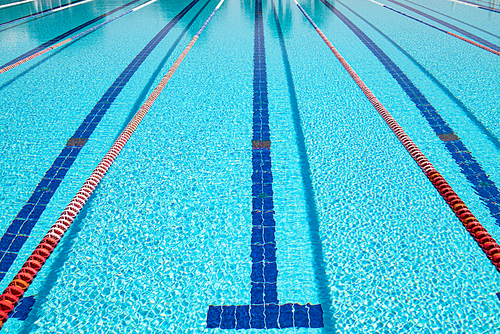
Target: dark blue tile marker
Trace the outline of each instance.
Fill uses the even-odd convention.
[[[80,126],[69,140],[62,151],[36,187],[32,195],[7,229],[6,233],[0,238],[0,281],[4,278],[18,254],[47,205],[81,150],[111,105],[123,88],[146,58],[167,34],[179,21],[199,0],[193,0],[162,29],[143,49],[131,62],[115,81],[93,108]]]
[[[351,30],[381,62],[415,104],[436,134],[443,142],[455,161],[459,166],[462,173],[473,185],[476,192],[488,208],[495,221],[500,227],[500,192],[493,181],[492,182],[488,176],[465,145],[453,131],[449,125],[429,102],[423,94],[393,61],[364,33],[351,21],[326,0],[319,0],[327,7],[343,22],[348,26]]]
[[[252,263],[250,301],[250,305],[226,306],[209,306],[207,317],[207,328],[236,329],[261,329],[297,327],[316,328],[323,327],[323,313],[321,305],[279,304],[277,289],[277,280],[278,274],[276,258],[275,224],[274,213],[271,162],[271,143],[270,136],[265,49],[261,0],[256,0],[255,13],[253,99],[252,180],[252,214],[251,257]]]
[[[15,63],[18,61],[30,56],[48,47],[57,43],[70,36],[76,32],[104,18],[118,11],[141,0],[133,0],[133,1],[118,7],[91,20],[88,21],[66,32],[46,42],[31,50],[8,62],[0,67],[3,68]]]
[[[35,297],[33,296],[27,296],[29,297],[24,297],[20,300],[18,304],[14,309],[12,313],[11,318],[16,318],[20,320],[26,320],[35,302]]]

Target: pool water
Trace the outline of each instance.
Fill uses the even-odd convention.
[[[500,329],[500,275],[305,17],[291,0],[225,0],[25,295],[25,299],[1,330],[8,333],[412,333],[497,333]],[[158,0],[63,46],[0,75],[0,229],[0,289],[4,290],[126,125],[218,4],[215,0]],[[345,0],[339,1],[307,0],[299,3],[424,153],[494,238],[500,241],[500,89],[500,56],[451,36],[446,31],[466,37],[446,23],[500,49],[500,13],[454,1],[406,0]],[[94,0],[28,19],[0,25],[0,67],[70,30],[126,4],[121,9],[81,29],[76,34],[135,8],[147,1]],[[244,318],[216,315],[224,307],[251,308],[249,323],[257,324],[257,298],[263,298],[281,312],[276,324],[266,312],[262,328],[238,329]],[[73,146],[50,184],[43,183],[72,138],[86,137],[78,129],[98,103],[104,110],[82,146]],[[35,1],[3,8],[10,1],[0,0],[0,24],[68,3]],[[109,101],[101,102],[123,71],[141,53],[146,56]],[[35,218],[18,218],[35,193],[44,198]],[[486,7],[500,10],[499,1],[467,1]],[[438,116],[422,113],[421,95]],[[439,136],[452,133],[459,138],[448,142]],[[406,79],[396,80],[391,71],[399,70]],[[264,269],[265,283],[254,275]],[[264,246],[254,240],[261,235],[267,240]],[[269,179],[255,181],[260,172]],[[286,316],[294,321],[285,327]]]

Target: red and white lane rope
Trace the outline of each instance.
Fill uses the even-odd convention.
[[[315,29],[356,83],[403,145],[440,194],[450,207],[496,268],[500,273],[500,246],[479,222],[466,205],[431,163],[377,98],[348,63],[309,16],[296,0],[294,1],[298,7]]]
[[[486,46],[476,42],[464,37],[458,35],[449,31],[446,31],[446,33],[454,37],[464,41],[470,44],[500,56],[500,52],[496,50],[494,50]]]
[[[136,11],[149,5],[157,1],[158,0],[151,0],[130,10],[118,16],[106,21],[87,30],[78,34],[76,34],[58,43],[44,49],[32,55],[18,61],[8,66],[4,67],[0,69],[0,75],[19,66],[44,54],[50,51],[66,44],[77,39],[94,31],[105,25],[126,15]]]
[[[57,221],[53,225],[14,278],[0,296],[0,329],[7,320],[9,315],[27,290],[55,248],[74,221],[81,210],[127,142],[169,81],[218,9],[223,4],[224,0],[221,0],[197,33],[189,43],[145,102],[140,108],[86,181],[64,210]]]

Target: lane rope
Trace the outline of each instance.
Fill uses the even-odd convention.
[[[19,66],[44,54],[50,51],[66,44],[77,39],[94,31],[105,25],[129,14],[145,7],[157,1],[158,0],[151,0],[130,10],[114,18],[113,18],[80,33],[72,36],[58,43],[44,49],[38,52],[16,62],[8,66],[4,67],[0,69],[0,75]]]
[[[221,0],[207,19],[159,83],[122,132],[109,150],[83,185],[63,211],[59,218],[49,230],[39,244],[14,278],[0,296],[0,330],[8,319],[10,314],[28,289],[43,266],[92,194],[141,122],[184,59],[198,39],[201,34],[217,11],[221,6],[225,0]]]
[[[494,49],[483,44],[475,42],[470,39],[463,37],[451,32],[438,27],[434,25],[421,20],[397,10],[391,7],[381,3],[374,0],[368,0],[371,2],[404,16],[438,30],[480,48],[499,56],[500,56],[500,51]],[[454,27],[450,24],[426,14],[416,9],[412,8],[400,3],[393,0],[387,0],[397,4],[403,7],[413,11],[423,16],[434,20],[449,27]],[[455,26],[455,30],[460,31],[465,34],[465,33],[482,42],[497,47],[491,43],[483,39],[471,34],[466,32],[462,29],[456,27]]]
[[[381,116],[405,148],[453,211],[495,267],[500,273],[500,246],[479,222],[459,196],[454,191],[448,183],[406,133],[389,112],[375,96],[372,92],[314,22],[296,0],[294,0],[295,3],[336,57]]]

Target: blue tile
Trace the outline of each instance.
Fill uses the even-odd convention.
[[[262,283],[265,281],[264,274],[264,262],[253,262],[252,265],[251,277],[251,281],[255,283]]]
[[[0,250],[2,251],[6,251],[9,249],[15,238],[15,235],[13,234],[5,233],[0,240]]]
[[[25,221],[25,219],[19,219],[15,218],[9,226],[6,232],[7,233],[13,234],[17,234],[24,223]]]
[[[293,305],[291,304],[285,304],[280,306],[279,325],[280,328],[289,328],[294,326],[293,319]]]
[[[294,304],[294,319],[295,327],[304,327],[306,328],[311,326],[309,324],[308,311],[305,305]]]
[[[263,237],[264,241],[266,244],[275,242],[275,227],[273,226],[265,226],[263,229]]]
[[[23,219],[27,218],[32,211],[34,207],[34,205],[32,204],[27,204],[23,206],[23,207],[16,217],[16,218]]]
[[[7,252],[1,260],[0,263],[0,271],[3,272],[7,272],[16,258],[17,256],[17,254]]]
[[[272,303],[279,304],[277,290],[277,286],[276,282],[274,283],[265,283],[264,286],[264,303],[267,304]]]
[[[36,224],[37,220],[26,220],[22,226],[19,232],[19,234],[25,235],[29,235]]]
[[[10,247],[8,251],[11,252],[15,252],[15,253],[19,252],[22,247],[28,238],[25,236],[17,236],[14,240]]]
[[[309,304],[305,305],[309,308],[309,310],[310,328],[320,328],[324,327],[323,318],[323,313],[322,308],[320,304],[314,305]]]
[[[278,273],[277,266],[276,262],[265,262],[264,267],[264,274],[265,282],[274,283],[278,282],[277,281],[277,277]]]
[[[268,261],[272,261],[272,262],[276,261],[276,246],[274,242],[272,243],[266,243],[263,248],[265,256],[265,260]]]
[[[257,304],[263,304],[264,302],[264,283],[258,283],[252,282],[251,285],[251,303],[252,305]]]
[[[52,179],[57,173],[59,169],[58,167],[51,167],[45,174],[45,178],[50,179]]]
[[[260,262],[264,260],[264,246],[262,245],[257,244],[257,245],[252,244],[251,247],[251,253],[252,263],[255,263]]]
[[[264,236],[263,227],[259,224],[260,225],[255,225],[252,227],[251,242],[252,246],[254,244],[260,244],[260,245],[264,244]]]
[[[220,326],[222,310],[222,306],[214,306],[210,305],[209,308],[207,315],[207,328],[217,328]]]
[[[220,326],[221,329],[234,329],[236,326],[235,316],[236,306],[223,306],[222,310]]]
[[[278,328],[278,326],[279,306],[275,304],[266,304],[265,307],[265,320],[266,328]]]
[[[12,318],[16,318],[20,320],[26,320],[35,302],[35,297],[33,296],[29,296],[27,297],[21,298],[18,304],[13,311],[12,315],[11,316]]]
[[[250,307],[251,323],[251,328],[260,329],[266,328],[265,327],[265,320],[264,309],[264,305],[251,305]]]
[[[236,314],[235,312],[236,320],[236,329],[249,329],[250,327],[250,307],[251,306],[247,305],[236,306]]]

